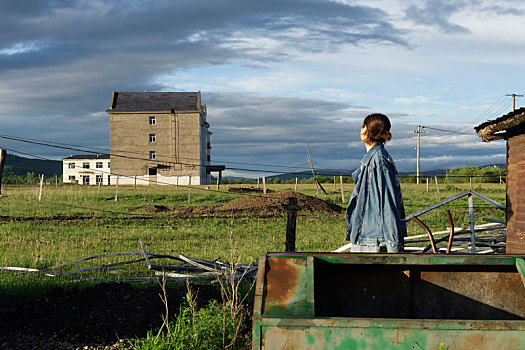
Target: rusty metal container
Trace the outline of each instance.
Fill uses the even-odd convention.
[[[462,255],[350,254],[318,253],[267,253],[260,256],[254,305],[253,334],[252,349],[488,349],[525,349],[525,256],[501,255],[482,256]]]

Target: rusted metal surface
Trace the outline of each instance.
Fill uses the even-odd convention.
[[[296,315],[306,315],[307,307],[306,292],[307,290],[306,257],[298,258],[288,258],[268,257],[266,260],[266,268],[265,281],[266,289],[264,293],[262,309],[264,313],[283,316]]]
[[[261,256],[254,309],[253,349],[414,349],[439,349],[440,343],[451,350],[468,348],[485,349],[525,349],[525,263],[523,256],[501,255],[484,256],[458,255],[360,254],[310,253],[269,253]]]
[[[436,254],[438,253],[434,237],[433,237],[432,233],[428,227],[420,220],[415,216],[411,218],[414,221],[421,227],[422,227],[427,234],[429,238],[433,253]]]
[[[446,252],[448,254],[450,253],[454,236],[454,225],[453,220],[451,215],[450,210],[447,209],[446,212],[447,218],[449,225],[450,230],[449,237],[447,245]]]

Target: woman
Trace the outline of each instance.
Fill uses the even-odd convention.
[[[391,124],[387,116],[380,114],[371,114],[364,119],[361,129],[361,141],[365,144],[367,151],[361,162],[361,166],[352,173],[355,184],[348,206],[346,219],[347,225],[347,235],[346,240],[350,240],[352,244],[351,252],[385,252],[394,253],[402,251],[406,232],[405,216],[398,174],[394,162],[384,147],[385,143],[391,139]]]

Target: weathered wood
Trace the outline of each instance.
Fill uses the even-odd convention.
[[[296,176],[295,181],[295,192],[297,192],[298,184],[298,179]]]
[[[4,169],[5,164],[7,156],[6,150],[4,149],[0,149],[0,195],[1,193],[2,185],[2,181]]]
[[[287,226],[285,248],[285,252],[295,252],[296,230],[296,224],[297,212],[299,208],[297,204],[297,198],[293,197],[288,197],[287,214]]]
[[[188,203],[191,203],[191,175],[189,175],[188,191]]]
[[[116,181],[115,192],[115,196],[114,201],[117,202],[118,200],[118,194],[119,180],[119,176],[117,176]]]
[[[41,201],[43,188],[44,178],[44,174],[40,174],[39,177],[40,183],[39,194],[38,201]]]
[[[436,192],[437,194],[438,202],[441,201],[440,193],[439,188],[438,180],[437,176],[435,176]]]
[[[341,198],[343,205],[345,202],[344,192],[343,183],[343,177],[344,176],[340,175],[340,186],[341,194]]]
[[[266,187],[265,176],[262,176],[263,190],[263,194],[266,194],[267,190],[266,192]]]

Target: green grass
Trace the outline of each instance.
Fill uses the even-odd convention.
[[[50,186],[44,188],[42,200],[38,201],[38,187],[13,188],[4,186],[0,206],[0,252],[0,266],[15,266],[41,269],[76,259],[98,254],[141,251],[139,239],[143,238],[148,252],[162,254],[180,254],[205,259],[220,257],[225,261],[230,250],[229,236],[233,234],[237,252],[243,262],[255,261],[262,252],[283,250],[286,230],[286,213],[271,215],[258,214],[210,215],[189,216],[170,213],[151,213],[132,211],[132,209],[148,204],[171,205],[187,205],[187,189],[161,186],[141,187],[119,186],[118,202],[114,201],[115,187],[66,186],[57,188]],[[298,251],[331,251],[346,243],[344,214],[302,213],[298,216],[296,246]],[[419,217],[434,231],[445,230],[448,225],[444,209],[451,209],[456,226],[468,226],[468,200],[464,198]],[[426,191],[426,185],[402,184],[407,214],[417,211],[437,201],[435,186]],[[192,205],[224,204],[243,195],[216,192],[214,187],[199,186],[191,191]],[[476,223],[483,223],[483,217],[504,219],[504,212],[491,208],[482,201],[474,199]],[[505,186],[496,184],[476,184],[474,190],[505,204]],[[442,199],[468,189],[469,184],[441,185],[440,191]],[[339,187],[334,192],[332,184],[324,184],[329,195],[319,194],[320,198],[342,205]],[[301,184],[298,191],[313,196],[316,191],[314,185]],[[424,233],[414,222],[408,222],[409,235]],[[293,190],[294,185],[268,185],[271,190]],[[120,259],[85,262],[81,267],[87,267],[102,263],[110,263]],[[345,183],[345,201],[349,198],[353,186]]]

